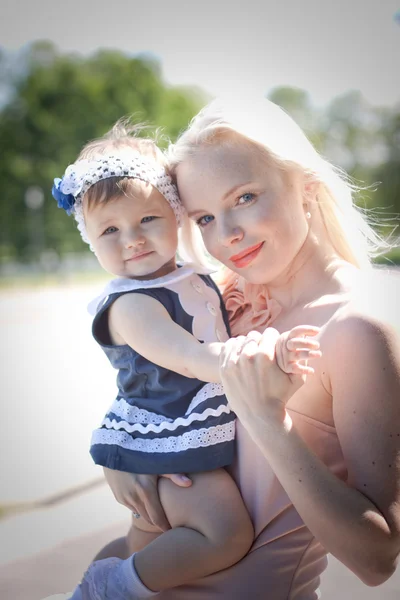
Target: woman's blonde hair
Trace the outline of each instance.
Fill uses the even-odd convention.
[[[242,101],[227,101],[215,100],[201,110],[192,120],[189,126],[169,148],[167,154],[170,173],[174,176],[178,165],[195,154],[198,148],[207,144],[224,143],[235,137],[249,143],[251,147],[267,156],[270,163],[286,173],[294,169],[300,170],[319,183],[317,202],[321,217],[329,242],[340,258],[359,267],[369,267],[373,257],[388,249],[390,245],[374,230],[365,210],[356,206],[353,195],[358,189],[344,172],[330,163],[315,149],[302,130],[286,112],[274,103],[264,98],[260,98],[250,102],[247,98]],[[196,245],[196,253],[199,254],[199,241]]]

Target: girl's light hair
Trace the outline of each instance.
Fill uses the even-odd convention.
[[[170,172],[174,177],[178,165],[195,154],[198,148],[219,143],[227,143],[234,138],[241,139],[253,148],[267,157],[269,163],[286,172],[300,170],[319,183],[317,202],[328,240],[339,257],[361,268],[371,266],[371,258],[387,250],[391,247],[372,227],[372,221],[368,217],[366,211],[356,206],[352,196],[358,189],[344,172],[330,163],[317,152],[302,130],[285,111],[269,100],[261,97],[250,103],[248,99],[224,102],[217,99],[202,109],[174,144],[170,145],[167,154]],[[198,240],[195,245],[198,255],[200,246]]]
[[[114,150],[132,149],[146,156],[162,166],[166,167],[166,160],[163,153],[158,146],[159,130],[155,130],[154,135],[154,139],[149,137],[141,137],[141,133],[144,131],[152,130],[151,126],[144,123],[133,123],[133,117],[123,117],[117,121],[111,129],[104,135],[87,143],[83,148],[80,153],[77,160],[86,159],[95,159],[109,153]]]
[[[116,151],[133,150],[150,159],[162,167],[166,168],[166,159],[163,153],[157,145],[158,129],[155,133],[155,140],[148,137],[141,137],[142,132],[151,129],[148,125],[141,123],[133,123],[131,117],[124,117],[117,121],[113,127],[102,137],[91,141],[86,144],[81,151],[77,160],[87,159],[92,160],[98,159],[105,155],[109,155]],[[89,206],[101,202],[105,202],[119,195],[129,195],[132,187],[132,178],[124,177],[112,177],[100,181],[91,186],[84,196]]]

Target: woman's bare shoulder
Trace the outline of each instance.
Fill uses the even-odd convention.
[[[352,370],[356,375],[358,371],[357,365],[364,370],[363,361],[358,361],[359,357],[363,356],[365,361],[369,361],[374,357],[375,363],[384,364],[391,358],[397,363],[399,359],[400,339],[400,272],[390,272],[377,269],[369,272],[359,272],[354,274],[350,289],[339,297],[336,309],[322,328],[320,338],[321,348],[323,356],[319,364],[323,373],[324,386],[331,392],[333,379],[335,370],[341,377],[347,370],[350,362],[354,365]]]
[[[347,300],[343,302],[322,329],[320,342],[323,356],[320,360],[324,386],[333,396],[333,389],[347,389],[353,397],[353,402],[359,396],[363,398],[360,402],[364,405],[368,387],[362,386],[360,382],[369,382],[369,386],[381,389],[380,395],[393,399],[398,397],[398,389],[400,369],[400,273],[385,272],[377,270],[369,273],[361,273],[355,277]],[[351,405],[348,397],[342,405]],[[390,393],[385,389],[391,386]],[[357,394],[362,388],[364,393]],[[336,394],[338,400],[341,394]]]
[[[369,271],[353,273],[353,279],[346,299],[327,323],[325,329],[327,338],[333,337],[340,332],[353,327],[370,329],[372,327],[395,330],[400,335],[400,271],[376,269]]]

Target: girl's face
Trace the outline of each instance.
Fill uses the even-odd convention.
[[[165,275],[176,268],[175,257],[178,242],[176,218],[172,209],[165,198],[151,184],[135,179],[133,183],[133,194],[128,196],[122,195],[105,203],[101,202],[89,207],[84,202],[84,211],[87,233],[96,255],[103,268],[115,276],[137,279],[151,279]]]
[[[274,281],[286,272],[304,244],[308,233],[308,225],[303,197],[304,177],[296,173],[289,176],[268,163],[268,159],[260,154],[257,150],[244,144],[236,143],[203,146],[199,148],[195,155],[180,164],[177,169],[177,182],[181,198],[190,216],[199,226],[206,247],[210,254],[252,283],[262,284]]]

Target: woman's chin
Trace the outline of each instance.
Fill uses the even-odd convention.
[[[236,270],[237,273],[249,283],[256,285],[265,285],[269,283],[272,279],[269,275],[268,271],[264,269],[253,269],[249,268],[249,269]]]

